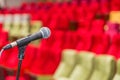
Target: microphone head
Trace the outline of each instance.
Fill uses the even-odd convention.
[[[42,32],[42,37],[45,38],[46,38],[50,37],[51,33],[50,29],[47,27],[42,27],[40,30],[41,34]]]

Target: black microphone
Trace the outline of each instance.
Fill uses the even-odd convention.
[[[40,31],[28,36],[17,40],[9,44],[8,44],[2,48],[4,49],[2,50],[5,50],[13,47],[16,46],[20,47],[26,45],[32,41],[35,40],[42,38],[48,38],[49,37],[51,33],[49,28],[45,27],[42,27],[40,30]]]

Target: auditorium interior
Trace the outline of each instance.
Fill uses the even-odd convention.
[[[2,51],[3,47],[8,44],[18,40],[25,37],[29,36],[41,30],[41,28],[46,27],[51,31],[50,37],[43,39],[42,38],[32,41],[28,45],[28,43],[24,45],[25,48],[21,65],[20,72],[18,79],[17,78],[19,62],[19,58],[20,52],[19,46],[15,46],[9,49],[3,51],[0,55],[0,80],[115,80],[120,80],[120,22],[120,0],[0,0],[0,50]]]

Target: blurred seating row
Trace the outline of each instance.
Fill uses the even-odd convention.
[[[39,31],[39,30],[42,25],[41,21],[39,20],[34,21],[36,20],[30,20],[30,18],[29,14],[2,14],[0,15],[1,23],[3,25],[1,25],[3,28],[3,30],[9,32],[9,37],[11,38],[15,38],[13,37],[18,38],[23,37],[36,32]]]
[[[102,54],[98,56],[99,55],[95,55],[95,53],[86,51],[78,51],[71,49],[65,49],[64,51],[63,49],[62,56],[62,61],[61,59],[60,63],[53,76],[38,76],[37,80],[119,80],[120,78],[119,70],[120,60],[118,60],[116,61],[113,56],[108,55],[104,55]]]
[[[52,75],[36,76],[36,80],[119,80],[120,78],[119,69],[120,63],[120,59],[119,59],[116,61],[114,57],[109,55],[102,54],[100,55],[96,55],[95,53],[87,51],[78,51],[71,49],[64,49],[62,52],[62,58],[59,65],[58,66],[54,74]],[[15,77],[11,76],[7,76],[5,80],[15,80]],[[20,80],[28,80],[26,79],[21,76]]]

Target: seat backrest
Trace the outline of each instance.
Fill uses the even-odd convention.
[[[117,71],[113,79],[114,80],[120,80],[120,59],[118,59],[117,62]]]
[[[37,21],[34,20],[32,21],[31,22],[30,33],[32,34],[38,31],[39,31],[42,26],[42,22],[38,20],[39,21],[35,20]]]
[[[4,16],[3,29],[6,31],[10,31],[12,22],[13,22],[13,15],[11,14],[7,14],[5,15]]]
[[[19,14],[14,14],[12,15],[13,19],[12,22],[13,20],[12,24],[11,29],[10,27],[9,34],[11,39],[16,38],[18,38],[21,32],[20,33],[21,20],[21,15]],[[13,41],[13,40],[12,39],[12,41]]]
[[[90,79],[91,80],[112,80],[115,73],[115,67],[116,69],[115,64],[116,66],[115,61],[115,60],[112,56],[108,55],[99,55],[101,56],[97,56],[95,59],[95,64],[93,73]]]
[[[94,54],[91,52],[84,51],[80,51],[78,55],[77,53],[77,63],[70,77],[70,80],[88,80],[93,70],[94,58]]]
[[[21,21],[20,34],[19,36],[22,37],[29,35],[30,33],[29,34],[30,28],[30,15],[28,14],[22,14],[21,17]]]
[[[62,55],[62,59],[54,75],[53,74],[53,78],[65,77],[69,77],[74,68],[74,67],[76,63],[76,55],[77,51],[70,49],[65,49],[64,51],[63,49]]]
[[[90,50],[93,52],[95,52],[97,54],[106,53],[107,50],[109,46],[109,41],[110,43],[109,38],[109,36],[104,34],[93,34],[92,37],[92,45]]]

